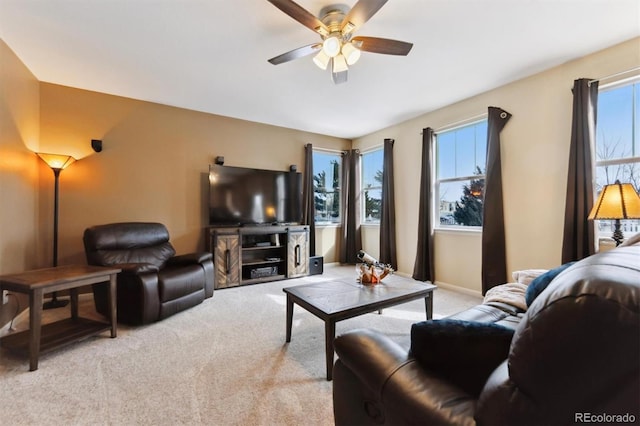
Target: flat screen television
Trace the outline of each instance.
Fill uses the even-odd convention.
[[[284,224],[299,224],[302,220],[302,174],[298,172],[289,172],[218,165],[209,165],[209,219],[210,225],[259,225]]]

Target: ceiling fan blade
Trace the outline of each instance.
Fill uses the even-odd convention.
[[[331,74],[332,80],[335,84],[339,84],[346,83],[347,81],[348,74],[348,70],[347,70],[340,72],[336,73],[332,72]]]
[[[411,43],[395,40],[373,37],[353,37],[352,41],[357,43],[357,44],[361,50],[374,53],[406,56],[412,48],[413,44]]]
[[[298,48],[282,54],[272,58],[268,60],[271,64],[276,65],[297,59],[310,55],[316,52],[321,48],[322,44],[320,43],[315,43],[309,45]]]
[[[321,34],[328,34],[329,31],[325,24],[312,14],[292,0],[267,0],[271,3],[292,18],[312,30]]]
[[[360,27],[372,17],[388,0],[359,0],[351,9],[341,24],[341,30],[348,33]],[[348,28],[346,28],[349,23],[352,25]]]

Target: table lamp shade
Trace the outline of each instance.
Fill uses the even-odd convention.
[[[640,219],[640,197],[634,188],[630,183],[621,183],[617,180],[615,184],[606,185],[601,192],[597,200],[588,217],[589,220],[614,219]]]

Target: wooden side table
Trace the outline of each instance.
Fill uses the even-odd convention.
[[[39,354],[53,350],[70,343],[79,341],[107,330],[111,330],[111,337],[115,338],[117,333],[116,290],[116,278],[121,269],[106,267],[79,265],[70,265],[29,271],[21,273],[0,276],[0,291],[5,290],[27,294],[29,298],[29,330],[11,334],[0,338],[0,345],[24,354],[28,354],[30,362],[30,371],[37,370]],[[107,323],[78,317],[78,289],[83,286],[101,282],[109,281],[109,307],[110,317]],[[66,319],[42,325],[42,308],[44,295],[54,291],[69,290],[71,301],[71,317]]]

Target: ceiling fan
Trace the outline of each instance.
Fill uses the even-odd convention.
[[[323,8],[317,18],[312,14],[292,0],[267,0],[295,20],[319,34],[323,38],[321,42],[306,45],[269,59],[270,63],[276,65],[307,56],[315,53],[313,60],[316,65],[325,71],[330,63],[332,81],[336,84],[347,82],[348,66],[356,63],[362,51],[375,53],[406,56],[414,44],[401,41],[374,37],[353,36],[354,32],[366,22],[385,4],[388,0],[358,0],[352,8],[342,4],[331,5]]]

